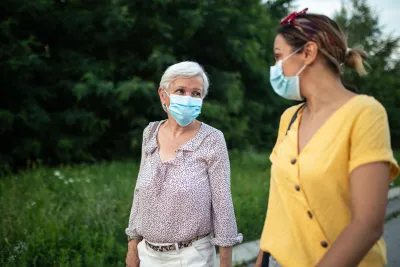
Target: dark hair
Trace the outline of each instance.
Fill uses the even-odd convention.
[[[341,75],[341,68],[342,64],[357,71],[361,75],[366,75],[367,73],[364,66],[363,61],[367,59],[367,55],[362,49],[352,49],[348,48],[347,41],[343,32],[335,21],[324,15],[314,14],[300,14],[290,23],[280,26],[278,30],[278,34],[282,35],[286,42],[295,49],[299,49],[304,46],[307,42],[312,41],[317,44],[322,55],[326,60],[327,64],[333,71],[339,75]],[[345,85],[348,90],[357,91],[355,88]]]

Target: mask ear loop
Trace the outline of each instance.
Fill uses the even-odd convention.
[[[165,93],[166,93],[169,98],[170,98],[170,96],[165,89],[163,89]]]
[[[289,55],[284,59],[281,61],[283,62],[295,54],[302,49],[303,49],[305,45],[297,49]],[[304,65],[296,74],[295,76],[301,75],[300,74],[307,66],[308,65]]]
[[[303,46],[297,49],[282,60],[282,62],[283,62],[295,54],[303,48],[305,46]]]
[[[300,89],[300,83],[299,85],[300,80],[298,77],[297,82],[297,86],[298,94],[302,99],[303,100],[305,99],[303,98],[305,97],[301,96]],[[306,65],[305,65],[297,72],[296,76],[299,76],[303,70],[308,66]]]
[[[170,98],[170,96],[165,89],[163,89],[166,95]],[[168,108],[166,104],[165,103],[161,104],[164,106],[167,111],[168,109]]]
[[[308,66],[306,65],[304,65],[296,74],[296,76],[299,76],[303,70]]]

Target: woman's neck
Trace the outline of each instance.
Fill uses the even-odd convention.
[[[197,123],[196,122],[198,121],[194,121],[192,122],[188,125],[183,127],[181,126],[180,126],[169,114],[168,119],[165,124],[165,128],[174,138],[182,135],[193,130]]]
[[[339,78],[335,80],[325,81],[322,83],[320,82],[308,85],[304,93],[304,97],[306,98],[308,111],[310,114],[314,114],[318,113],[323,110],[337,109],[337,107],[342,105],[348,99],[355,95],[354,93],[346,89],[341,82]]]

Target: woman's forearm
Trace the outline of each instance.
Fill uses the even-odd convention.
[[[261,250],[260,250],[256,260],[255,267],[261,267],[262,265],[264,252]]]
[[[220,257],[220,267],[232,267],[232,247],[219,247]]]
[[[378,228],[378,227],[374,229],[362,223],[350,223],[342,232],[318,264],[317,267],[339,267],[358,266],[358,265],[372,247],[382,235],[382,229]]]

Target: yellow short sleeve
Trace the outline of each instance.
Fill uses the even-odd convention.
[[[394,158],[391,146],[389,125],[386,110],[379,102],[371,98],[371,101],[363,108],[355,121],[351,135],[350,156],[349,173],[350,173],[359,166],[369,163],[382,161],[390,163],[390,179],[393,180],[398,176],[399,172],[398,164]]]

